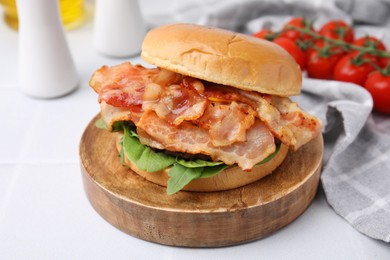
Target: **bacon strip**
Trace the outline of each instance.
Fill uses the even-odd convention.
[[[116,107],[126,108],[135,113],[139,113],[142,108],[144,88],[146,83],[148,82],[159,73],[159,69],[147,69],[139,65],[134,66],[129,63],[123,63],[123,64],[111,67],[103,66],[94,73],[90,81],[90,85],[99,95],[99,103],[103,102]]]
[[[206,95],[212,100],[221,100],[227,102],[239,101],[247,104],[257,111],[257,115],[267,126],[276,137],[291,148],[291,149],[296,150],[309,141],[321,133],[322,125],[321,121],[317,118],[303,111],[297,104],[286,97],[282,97],[267,95],[265,95],[255,92],[246,91],[230,87],[213,84],[206,86]]]
[[[100,103],[101,111],[101,116],[104,122],[108,127],[109,131],[113,131],[113,126],[115,122],[124,121],[131,121],[135,123],[140,119],[141,115],[129,112],[129,110],[125,108],[121,108],[112,106],[108,104],[103,101],[103,102]]]
[[[228,146],[218,147],[214,146],[210,140],[207,130],[196,126],[188,122],[185,122],[177,127],[172,125],[161,119],[153,111],[149,111],[144,113],[137,126],[139,137],[141,142],[149,146],[161,149],[163,147],[169,150],[194,154],[200,153],[208,155],[215,161],[222,161],[228,165],[236,164],[244,170],[250,170],[254,165],[263,160],[270,154],[274,152],[276,148],[274,141],[274,137],[268,129],[260,120],[256,120],[251,128],[247,132],[247,142],[237,142]]]
[[[321,133],[322,127],[322,122],[317,118],[307,113],[300,108],[296,102],[292,102],[289,98],[283,97],[272,96],[272,100],[271,105],[275,106],[280,113],[281,117],[280,118],[279,124],[284,127],[281,128],[290,129],[295,140],[295,143],[292,149],[296,150],[314,138]]]
[[[322,123],[319,119],[307,113],[300,108],[297,103],[293,102],[288,97],[268,96],[264,97],[257,93],[244,91],[240,90],[241,94],[257,102],[257,107],[256,109],[260,118],[267,126],[276,137],[284,143],[290,146],[291,149],[296,150],[309,141],[321,133]]]
[[[186,120],[188,121],[195,120],[202,116],[208,104],[208,100],[204,97],[200,95],[196,89],[184,84],[174,84],[166,86],[162,86],[152,83],[146,86],[144,98],[143,109],[145,111],[151,110],[156,112],[159,117],[175,125],[179,125]]]
[[[103,88],[107,88],[109,89],[113,86],[117,86],[123,89],[123,91],[133,88],[137,89],[144,86],[144,84],[159,73],[160,69],[147,69],[140,65],[133,65],[128,62],[122,64],[110,67],[103,66],[94,73],[89,83],[96,93],[103,94],[108,90]]]
[[[209,104],[204,114],[200,119],[195,121],[196,124],[204,128],[209,129],[209,135],[214,146],[225,146],[230,145],[236,142],[242,142],[246,141],[246,131],[255,123],[255,111],[248,105],[233,101],[230,104],[216,103]]]

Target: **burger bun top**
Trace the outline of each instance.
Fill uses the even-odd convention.
[[[274,43],[251,36],[216,28],[190,24],[171,24],[148,31],[143,43],[141,56],[145,61],[158,67],[211,82],[235,87],[240,89],[281,96],[300,95],[302,79],[302,73],[297,63],[285,50]]]

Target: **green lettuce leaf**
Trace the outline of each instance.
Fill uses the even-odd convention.
[[[196,168],[210,166],[215,166],[223,164],[223,162],[215,162],[202,160],[200,159],[189,161],[182,159],[177,158],[176,161],[178,163],[182,165],[183,166],[190,168]]]
[[[206,161],[202,160],[188,161],[181,159],[176,159],[176,162],[173,166],[168,173],[169,177],[167,188],[167,194],[171,195],[179,191],[189,183],[195,179],[211,177],[219,173],[225,169],[230,167],[222,162],[214,162]]]
[[[178,163],[175,163],[171,169],[170,169],[168,174],[170,178],[169,177],[167,188],[167,195],[171,195],[181,190],[182,188],[193,180],[197,179],[201,176],[203,171],[203,167],[193,168],[189,168],[182,165]]]
[[[204,167],[204,169],[200,178],[206,178],[213,177],[213,176],[218,174],[222,171],[231,166],[222,163],[222,164],[210,167]]]
[[[123,145],[123,137],[120,142],[121,146],[121,147],[120,151],[118,155],[120,158],[120,162],[123,166],[125,162],[125,157]]]
[[[175,158],[167,155],[163,153],[155,152],[145,145],[141,144],[136,133],[126,127],[123,127],[124,131],[123,142],[123,147],[124,153],[128,159],[132,161],[139,169],[150,172],[154,172],[165,169],[170,166],[175,162]]]

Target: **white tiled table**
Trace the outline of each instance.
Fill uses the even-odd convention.
[[[22,94],[17,87],[17,33],[7,28],[1,20],[0,25],[0,114],[1,118],[0,137],[0,259],[129,259],[135,256],[139,259],[196,259],[201,258],[240,259],[245,258],[260,259],[390,259],[390,245],[366,237],[355,230],[335,213],[328,205],[321,190],[308,210],[293,223],[272,235],[261,240],[233,247],[210,249],[200,249],[178,248],[159,245],[134,238],[116,229],[102,219],[90,205],[83,191],[78,158],[78,144],[85,126],[99,110],[96,95],[88,86],[88,81],[93,71],[104,64],[111,65],[119,63],[124,60],[106,58],[96,53],[92,45],[92,25],[88,24],[77,30],[67,32],[67,36],[81,79],[80,87],[73,94],[57,99],[45,100],[33,99]],[[132,62],[143,62],[138,58],[132,58]]]

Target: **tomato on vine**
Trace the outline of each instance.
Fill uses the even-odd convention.
[[[354,40],[354,31],[352,27],[342,20],[331,20],[324,24],[321,29],[317,32],[313,29],[312,22],[302,17],[296,17],[287,22],[281,31],[272,31],[268,29],[262,29],[252,36],[272,41],[286,50],[294,58],[301,68],[302,71],[307,70],[308,77],[322,79],[332,79],[340,81],[351,82],[363,86],[369,74],[374,70],[390,70],[390,55],[382,41],[377,38],[368,35]]]
[[[253,34],[253,36],[254,36],[261,39],[271,40],[271,36],[272,37],[274,33],[271,30],[267,29],[263,29]]]
[[[359,38],[352,42],[353,45],[364,47],[368,47],[381,50],[386,50],[386,48],[383,42],[376,38],[377,37],[369,36],[368,35],[360,38]]]
[[[387,51],[386,47],[383,42],[375,37],[371,36],[366,36],[361,38],[360,38],[353,42],[353,44],[359,46],[367,48],[371,48],[376,50]],[[368,53],[366,57],[377,60],[377,64],[381,67],[385,69],[390,61],[390,57],[377,57],[373,55],[369,54]]]
[[[349,43],[353,42],[354,38],[354,32],[351,26],[348,25],[348,24],[341,20],[331,20],[323,25],[321,29],[319,30],[319,34],[325,37],[338,40],[339,39]]]
[[[390,114],[390,77],[389,73],[385,74],[380,71],[374,71],[368,75],[367,79],[364,86],[370,93],[373,99],[374,105],[374,110],[384,113]]]
[[[278,38],[276,38],[273,42],[280,46],[288,52],[295,60],[300,67],[302,71],[305,69],[305,56],[304,52],[300,50],[300,49],[295,43],[295,42],[288,38],[280,37]]]
[[[372,36],[366,36],[360,38],[356,40],[352,43],[353,45],[366,48],[367,51],[371,50],[372,51],[380,50],[382,51],[386,51],[386,48],[384,44],[378,39]],[[369,60],[379,65],[381,64],[381,58],[369,53],[366,53],[362,55],[363,60],[364,59]],[[359,53],[360,52],[355,50],[351,52],[354,55],[358,55]]]
[[[284,26],[282,31],[280,37],[288,38],[297,43],[297,41],[306,42],[312,39],[312,36],[308,34],[303,33],[295,29],[291,28],[292,27],[296,27],[302,29],[308,28],[310,31],[314,31],[314,29],[312,25],[312,22],[307,19],[303,17],[294,17]]]
[[[331,47],[322,40],[316,42],[315,46],[307,51],[306,58],[306,68],[309,77],[313,78],[322,79],[333,79],[333,75],[334,69],[338,61],[342,58],[344,54],[337,49]]]
[[[381,68],[387,68],[385,67],[389,66],[390,62],[390,58],[380,58],[379,60],[379,64]]]
[[[374,67],[368,63],[357,60],[352,54],[347,54],[338,61],[334,70],[333,77],[335,80],[354,83],[363,86],[369,73],[373,71]]]

